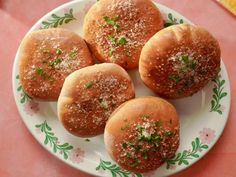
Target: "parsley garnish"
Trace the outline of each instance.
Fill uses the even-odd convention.
[[[178,82],[182,79],[177,75],[170,75],[169,78],[170,80]]]
[[[94,83],[94,81],[89,81],[83,86],[87,89],[88,89],[92,87]]]
[[[118,42],[120,45],[124,45],[127,44],[127,41],[125,37],[121,37]]]
[[[112,44],[116,44],[117,42],[117,37],[116,39],[113,35],[109,35],[108,38],[108,39]]]
[[[171,131],[166,131],[164,134],[164,136],[169,137],[173,134]]]
[[[37,74],[43,78],[45,80],[54,80],[51,76],[46,73],[45,72],[42,68],[36,68],[36,74]]]
[[[128,143],[122,143],[122,147],[125,149],[126,149],[128,145],[126,144]]]
[[[73,59],[77,56],[78,52],[77,54],[78,51],[78,48],[77,47],[73,47],[69,53],[69,57],[72,59]]]
[[[181,56],[181,58],[184,63],[188,63],[189,61],[189,56],[188,55],[185,55]]]
[[[106,22],[107,24],[113,26],[115,30],[119,30],[120,28],[119,24],[117,24],[118,19],[119,21],[119,16],[117,16],[113,18],[107,17],[109,16],[104,16],[103,18]]]
[[[143,157],[146,161],[149,157],[148,156],[148,154],[147,150],[144,150],[143,155]]]
[[[130,165],[132,167],[133,167],[137,166],[140,161],[136,158],[134,160]]]
[[[58,64],[62,62],[61,59],[57,59],[55,60],[50,62],[49,65],[53,67]]]
[[[111,57],[113,55],[114,51],[113,47],[112,49],[111,47],[109,50],[109,57]]]
[[[56,49],[56,54],[58,55],[62,54],[62,50],[59,48]]]
[[[155,124],[156,127],[160,127],[162,125],[161,121],[156,121]]]

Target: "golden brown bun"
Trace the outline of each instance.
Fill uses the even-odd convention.
[[[137,68],[141,50],[144,45],[148,39],[158,31],[163,28],[163,20],[160,12],[156,6],[149,0],[100,0],[93,5],[86,15],[84,21],[83,29],[84,37],[92,52],[99,61],[104,62],[115,63],[121,66],[126,69]]]
[[[59,118],[62,123],[67,130],[71,133],[77,136],[84,137],[94,136],[103,133],[105,126],[107,120],[111,114],[119,105],[135,96],[133,84],[127,72],[122,68],[119,65],[107,63],[102,64],[98,64],[84,68],[74,72],[67,77],[63,86],[60,96],[58,100],[58,112]]]
[[[142,97],[134,99],[124,103],[114,111],[107,123],[105,128],[104,139],[106,149],[111,156],[122,168],[135,172],[148,172],[157,168],[167,159],[173,157],[179,145],[179,121],[177,113],[174,107],[168,102],[160,98],[148,96],[150,97]]]
[[[33,98],[40,99],[46,101],[55,101],[57,100],[62,86],[65,78],[72,72],[83,67],[93,64],[92,57],[85,43],[82,38],[75,33],[64,29],[56,28],[46,29],[32,32],[25,37],[22,42],[20,47],[19,66],[19,70],[20,80],[23,88],[26,93]]]
[[[164,29],[155,34],[144,46],[141,53],[139,65],[139,70],[141,78],[146,85],[162,97],[169,98],[180,98],[192,95],[201,89],[211,80],[216,77],[220,69],[220,56],[221,54],[219,45],[215,38],[207,31],[203,28],[191,25],[183,24],[181,25],[175,25]]]

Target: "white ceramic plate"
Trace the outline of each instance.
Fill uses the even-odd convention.
[[[175,157],[165,163],[158,170],[145,174],[133,174],[120,168],[109,156],[105,150],[103,142],[103,135],[88,139],[80,138],[70,135],[62,126],[57,119],[56,102],[39,102],[31,99],[23,90],[19,82],[18,69],[19,53],[17,52],[13,69],[13,90],[16,103],[22,118],[29,130],[38,142],[51,153],[64,162],[78,169],[94,175],[105,176],[119,176],[123,177],[134,176],[168,176],[184,169],[188,167],[197,161],[207,153],[214,145],[220,136],[226,124],[230,106],[230,90],[228,77],[223,61],[221,65],[221,71],[218,78],[208,84],[204,89],[190,97],[183,99],[176,100],[171,102],[175,105],[180,116],[181,129],[180,136],[180,145]],[[33,26],[29,32],[43,28],[54,27],[59,27],[68,29],[82,35],[82,27],[84,17],[87,11],[97,0],[77,0],[63,5],[57,8],[43,17]],[[181,23],[192,23],[176,12],[162,5],[157,4],[162,13],[167,25]],[[151,91],[142,84],[137,70],[129,73],[134,81],[136,96],[138,97],[144,95],[155,95]]]

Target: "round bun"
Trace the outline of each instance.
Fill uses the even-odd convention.
[[[141,78],[146,85],[162,97],[175,99],[189,96],[197,92],[201,89],[211,80],[216,77],[220,69],[220,56],[221,54],[219,45],[215,38],[207,31],[201,27],[185,24],[175,25],[164,29],[155,34],[144,46],[141,53],[139,67]]]
[[[167,159],[173,157],[179,145],[179,121],[177,113],[174,107],[169,102],[157,97],[141,97],[129,101],[123,104],[117,109],[115,111],[107,122],[104,135],[105,146],[108,152],[111,156],[122,168],[135,172],[148,172],[157,168]]]
[[[64,29],[56,28],[50,29],[44,29],[32,32],[27,35],[23,40],[20,47],[19,58],[19,71],[20,81],[22,86],[24,90],[30,97],[46,101],[56,101],[59,95],[65,78],[72,72],[83,67],[93,64],[92,57],[85,43],[82,38],[75,33]]]
[[[92,52],[99,61],[104,62],[115,63],[121,66],[126,69],[137,68],[141,50],[144,45],[150,37],[163,28],[163,20],[160,12],[156,6],[149,0],[100,0],[94,4],[85,16],[83,29],[84,37],[90,48]]]
[[[87,137],[94,136],[100,134],[104,132],[105,125],[112,112],[121,104],[135,96],[133,84],[127,72],[122,68],[119,65],[107,63],[102,64],[98,64],[84,68],[74,72],[67,77],[64,84],[60,95],[58,101],[58,112],[59,118],[62,123],[67,130],[71,133],[77,136],[83,137]]]

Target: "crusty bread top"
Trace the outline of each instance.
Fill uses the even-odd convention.
[[[97,59],[103,62],[112,62],[118,64],[127,69],[137,68],[140,54],[142,48],[148,39],[158,31],[163,28],[163,22],[161,14],[156,6],[149,0],[101,0],[94,4],[85,16],[83,29],[84,37],[94,55],[95,55]]]
[[[97,135],[103,133],[106,121],[114,110],[117,107],[124,102],[134,97],[134,87],[130,78],[127,72],[122,68],[118,65],[109,63],[102,64],[98,64],[84,68],[74,72],[67,77],[63,86],[60,96],[58,100],[58,112],[59,118],[63,124],[69,131],[75,135],[80,136],[92,136]]]
[[[107,150],[113,159],[119,163],[124,168],[136,172],[145,172],[156,169],[158,167],[163,163],[165,159],[170,158],[175,154],[179,144],[179,122],[178,115],[174,107],[166,101],[161,98],[149,96],[151,97],[142,97],[131,100],[123,104],[114,111],[107,123],[105,129],[104,140]]]
[[[139,65],[139,70],[141,77],[145,84],[161,95],[170,98],[174,98],[188,96],[200,90],[208,81],[212,79],[218,74],[220,66],[220,54],[221,54],[219,45],[217,41],[209,32],[202,28],[197,26],[185,24],[174,25],[164,29],[155,34],[144,46],[141,53]]]
[[[65,29],[57,28],[50,29],[44,29],[32,32],[27,35],[23,40],[20,46],[20,51],[19,70],[20,80],[24,90],[28,94],[32,97],[44,100],[57,100],[63,83],[66,76],[72,72],[83,67],[90,65],[93,63],[92,57],[85,43],[82,38],[75,33]]]

